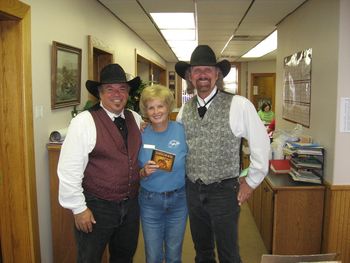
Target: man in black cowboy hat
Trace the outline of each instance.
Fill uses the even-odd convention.
[[[133,89],[137,89],[141,82],[138,76],[128,82],[125,72],[119,64],[110,64],[103,68],[100,74],[100,82],[88,80],[85,85],[88,91],[101,101],[90,109],[79,114],[72,120],[62,147],[58,165],[59,187],[59,201],[62,206],[71,210],[74,214],[76,241],[78,251],[77,262],[100,262],[107,243],[109,246],[110,262],[131,262],[136,249],[139,231],[139,209],[137,197],[139,185],[139,170],[137,158],[141,142],[140,128],[141,117],[136,113],[125,109],[129,92]]]
[[[263,124],[259,118],[255,109],[251,102],[243,97],[223,92],[223,79],[229,72],[231,68],[230,62],[226,60],[218,62],[212,49],[206,45],[199,45],[193,52],[189,63],[181,61],[175,64],[175,71],[187,82],[187,91],[192,94],[196,90],[197,94],[180,109],[177,119],[183,123],[186,131],[186,138],[189,149],[186,162],[187,185],[186,186],[191,232],[196,252],[195,262],[215,262],[215,244],[220,262],[240,263],[238,240],[238,224],[240,205],[247,200],[255,188],[261,183],[268,171],[269,145],[269,139]],[[242,137],[248,140],[251,153],[249,172],[246,178],[239,178],[240,170],[240,146]]]

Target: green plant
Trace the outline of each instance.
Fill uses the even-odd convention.
[[[78,110],[76,105],[74,106],[72,111],[71,112],[72,118],[74,118],[78,113],[83,111],[86,110],[90,109],[91,107],[95,105],[96,102],[90,101],[92,100],[87,100],[82,110]]]
[[[128,100],[126,107],[139,113],[139,102],[141,94],[144,88],[148,86],[149,84],[143,81],[141,81],[141,83],[139,87],[131,92],[130,92]]]

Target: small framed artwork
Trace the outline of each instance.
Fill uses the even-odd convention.
[[[175,72],[173,71],[169,71],[169,81],[175,81]]]
[[[51,84],[51,109],[61,108],[70,106],[79,105],[81,96],[81,71],[82,49],[74,47],[54,41],[53,40],[52,47]]]
[[[173,71],[169,71],[168,75],[169,79],[169,87],[171,90],[175,90],[175,72]]]

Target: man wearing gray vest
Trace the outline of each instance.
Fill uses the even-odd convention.
[[[251,102],[244,97],[223,92],[223,79],[229,72],[231,68],[230,62],[226,60],[217,63],[215,53],[208,45],[199,45],[193,52],[189,63],[182,61],[176,63],[175,68],[177,74],[187,81],[187,93],[193,93],[195,89],[197,94],[180,109],[177,119],[184,124],[189,151],[186,162],[187,183],[186,188],[191,232],[196,252],[195,262],[215,262],[215,245],[217,249],[219,261],[227,263],[241,263],[238,244],[238,224],[240,205],[248,199],[256,187],[262,182],[268,171],[268,162],[270,147],[266,130]],[[248,175],[244,178],[239,178],[240,170],[240,150],[241,138],[247,139],[250,147],[250,163]]]
[[[72,119],[61,150],[57,171],[59,179],[59,201],[62,206],[72,211],[75,222],[75,232],[77,248],[77,263],[100,263],[103,253],[108,243],[110,262],[116,262],[131,263],[136,250],[139,231],[139,208],[138,203],[139,175],[138,154],[141,144],[141,134],[139,129],[141,120],[140,115],[125,108],[130,90],[138,88],[141,82],[139,76],[127,81],[125,72],[119,64],[110,64],[103,68],[100,74],[100,82],[90,80],[86,81],[86,87],[89,92],[101,101],[87,111],[82,112]]]

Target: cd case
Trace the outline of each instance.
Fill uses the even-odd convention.
[[[154,149],[152,153],[152,155],[151,159],[156,162],[159,166],[159,169],[169,172],[173,171],[172,170],[175,159],[175,154],[156,149]]]

